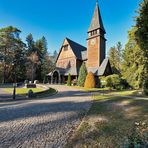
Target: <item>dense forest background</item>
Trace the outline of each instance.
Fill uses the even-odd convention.
[[[54,64],[57,54],[56,50],[52,56],[48,52],[47,45],[47,41],[45,37],[44,36],[38,40],[34,41],[33,36],[34,35],[30,34],[26,37],[26,43],[25,43],[21,40],[20,35],[21,31],[19,29],[12,26],[8,26],[8,27],[0,29],[0,83],[8,83],[16,81],[16,82],[20,82],[25,80],[29,80],[34,81],[35,79],[41,81],[41,82],[46,81],[46,75],[54,68]]]

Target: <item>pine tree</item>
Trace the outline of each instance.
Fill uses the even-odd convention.
[[[140,5],[140,7],[139,12],[138,10],[139,15],[136,20],[136,25],[137,29],[136,33],[136,37],[138,44],[142,50],[144,54],[143,53],[144,58],[143,63],[144,61],[144,65],[143,82],[143,87],[146,94],[148,94],[148,0],[144,0]]]
[[[32,52],[35,52],[35,44],[32,34],[31,33],[26,37],[27,47],[27,54],[28,56],[32,54]]]
[[[55,61],[56,61],[58,54],[56,50],[55,50],[53,54],[54,60]]]
[[[25,57],[23,53],[25,45],[22,41],[19,36],[21,32],[20,30],[12,26],[11,26],[4,28],[0,29],[0,56],[3,69],[3,83],[8,82],[13,82],[14,80],[14,73],[16,73],[16,79],[20,80],[22,76],[23,79],[25,71],[23,67],[24,67],[23,64],[25,64]],[[21,75],[22,73],[23,75]]]
[[[83,62],[80,68],[78,80],[78,86],[84,87],[85,80],[87,75],[87,71],[85,63]]]
[[[38,80],[43,80],[43,84],[44,83],[46,76],[49,72],[50,67],[51,63],[50,65],[51,60],[50,62],[49,57],[47,50],[48,50],[47,45],[47,41],[45,37],[43,36],[42,38],[36,41],[35,45],[36,49],[40,62],[40,64],[37,69],[37,76]]]

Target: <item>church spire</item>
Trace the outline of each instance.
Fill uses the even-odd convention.
[[[105,31],[102,19],[99,8],[98,1],[99,0],[96,0],[96,5],[93,16],[90,26],[88,30],[88,32],[98,29],[102,29],[100,30],[104,31],[105,34]]]

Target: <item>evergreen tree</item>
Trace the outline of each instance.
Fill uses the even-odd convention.
[[[136,26],[135,28],[134,26],[128,33],[128,42],[125,47],[125,49],[123,53],[122,71],[123,78],[127,80],[127,81],[133,88],[137,88],[137,89],[142,87],[142,83],[143,69],[144,68],[143,61],[143,52],[137,43],[135,35],[135,33],[137,30]]]
[[[143,52],[144,60],[143,59],[144,65],[143,82],[143,87],[146,94],[148,94],[148,0],[144,0],[140,5],[140,7],[139,12],[138,10],[139,15],[136,20],[136,25],[137,29],[136,33],[136,37],[138,44]]]
[[[122,55],[122,46],[121,42],[117,42],[116,46],[110,48],[109,53],[109,57],[111,65],[113,72],[113,73],[117,74],[121,74],[121,69]]]
[[[17,43],[20,45],[15,47],[17,48],[14,50],[14,61],[13,61],[14,63],[16,75],[16,80],[17,82],[21,81],[21,82],[25,80],[26,78],[26,64],[25,66],[26,60],[25,45],[21,40],[17,40],[19,41]]]
[[[41,77],[43,81],[44,84],[46,77],[46,76],[49,72],[50,67],[51,63],[50,59],[49,58],[48,49],[47,45],[48,46],[46,38],[43,36],[41,39],[43,48],[42,53],[43,57],[43,61],[41,67]]]
[[[27,47],[27,54],[28,56],[32,54],[32,52],[33,52],[37,51],[35,49],[35,44],[32,34],[31,33],[26,37]]]
[[[23,53],[25,45],[20,38],[19,35],[21,32],[20,30],[14,27],[10,26],[5,28],[0,29],[0,56],[3,69],[3,83],[7,82],[11,82],[14,81],[14,73],[16,73],[16,79],[20,80],[21,77],[24,78],[23,74],[22,76],[21,74],[25,72],[23,68],[22,69],[22,64],[26,63],[24,61],[25,57]],[[21,66],[18,65],[19,62]]]
[[[71,86],[71,74],[69,73],[68,77],[67,86]]]
[[[40,38],[42,39],[37,40],[35,46],[37,50],[38,55],[40,62],[40,64],[37,69],[37,77],[39,80],[43,80],[44,81],[46,77],[46,76],[49,72],[50,64],[49,56],[47,50],[47,41],[45,37]]]
[[[83,62],[80,68],[78,80],[78,86],[79,86],[83,87],[86,79],[87,73],[87,69],[85,63]]]
[[[121,42],[119,42],[116,44],[116,48],[118,52],[118,56],[119,64],[118,62],[119,65],[118,66],[120,71],[122,59],[122,51],[123,51]]]
[[[57,51],[55,50],[53,54],[53,59],[54,57],[53,61],[54,60],[53,62],[55,63],[58,55]]]
[[[115,47],[111,47],[109,53],[109,58],[110,62],[113,72],[113,73],[118,74],[120,74],[120,58],[119,53],[116,47],[114,46]]]

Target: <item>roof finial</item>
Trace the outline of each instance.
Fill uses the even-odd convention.
[[[96,0],[96,4],[98,4],[98,0]]]

